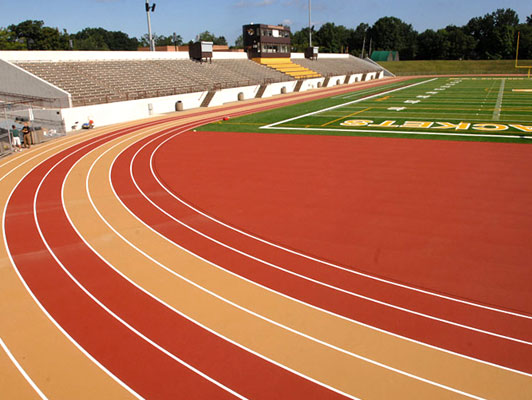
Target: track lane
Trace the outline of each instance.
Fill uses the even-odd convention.
[[[176,202],[176,198],[170,190],[162,186],[160,181],[153,173],[153,157],[158,148],[169,140],[170,146],[173,135],[164,135],[144,144],[145,147],[134,146],[140,150],[131,161],[134,178],[144,194],[158,206],[173,217],[187,222],[189,226],[229,246],[257,258],[326,284],[420,313],[507,337],[532,342],[532,317],[522,316],[463,303],[393,285],[349,272],[347,267],[340,269],[292,253],[281,251],[275,247],[248,237],[217,223],[185,205],[182,201]]]
[[[6,246],[3,228],[0,249],[0,333],[15,358],[39,389],[49,398],[67,398],[90,399],[96,398],[130,399],[135,397],[90,359],[46,312],[29,291],[13,268]],[[60,139],[36,151],[25,152],[12,163],[4,163],[10,167],[2,170],[3,174],[0,178],[2,214],[5,218],[5,206],[12,190],[30,170],[53,154],[88,138],[103,135],[119,126],[108,130],[102,129],[96,130],[87,135],[80,135],[76,137]],[[17,380],[9,381],[14,384]],[[6,393],[1,389],[0,394]],[[13,390],[6,387],[6,391]]]
[[[21,182],[13,194],[6,213],[6,234],[12,256],[18,269],[31,289],[58,323],[71,334],[82,347],[98,355],[96,358],[119,376],[124,377],[134,385],[134,390],[144,393],[153,398],[167,398],[181,393],[189,393],[191,399],[195,396],[202,398],[212,396],[233,398],[233,396],[200,377],[159,351],[154,351],[152,346],[144,340],[133,334],[97,304],[79,287],[75,285],[52,256],[42,241],[33,217],[33,197],[42,179],[61,158],[61,154],[41,164]],[[55,219],[58,210],[62,210],[59,190],[58,197],[59,202],[43,200],[42,207],[43,219],[50,215],[54,221],[52,225],[53,235],[64,252],[71,254],[83,249],[78,246],[65,246],[65,232],[56,230],[61,223],[61,219]],[[91,269],[84,258],[75,255],[76,266],[86,273]],[[98,339],[104,333],[105,341]],[[72,162],[73,157],[69,157],[66,162]],[[176,381],[175,376],[183,377]]]
[[[474,331],[464,331],[462,328],[410,314],[341,292],[275,269],[218,245],[212,245],[212,241],[200,236],[173,220],[149,203],[141,196],[136,195],[137,189],[128,171],[129,161],[134,153],[128,149],[117,161],[112,172],[116,190],[126,205],[138,216],[173,241],[217,264],[228,265],[231,271],[281,292],[313,305],[370,325],[462,354],[525,372],[532,371],[532,346],[505,340]]]
[[[138,199],[140,196],[132,194],[133,192],[126,196],[123,196],[128,198],[128,200],[135,201],[143,201]],[[121,184],[123,183],[123,179],[121,177],[120,180]],[[159,224],[154,224],[154,228],[155,227],[159,226]],[[143,244],[138,246],[145,246],[145,244],[146,243],[142,242]],[[104,178],[102,177],[97,181],[100,181]],[[134,237],[130,239],[133,241],[135,241]],[[524,378],[525,383],[527,379],[528,378]],[[130,149],[129,149],[125,152],[130,151]],[[113,170],[114,172],[114,167]],[[518,380],[520,379],[519,377]]]

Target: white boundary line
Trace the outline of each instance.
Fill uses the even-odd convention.
[[[509,135],[487,134],[473,134],[459,133],[437,132],[428,132],[424,131],[420,132],[408,131],[397,131],[371,130],[349,129],[323,128],[282,127],[263,126],[259,129],[291,130],[308,131],[326,131],[339,132],[378,133],[392,135],[421,135],[444,136],[456,136],[486,138],[494,138],[527,139],[532,139],[532,136]]]
[[[10,351],[0,336],[0,346],[5,352],[11,361],[15,366],[19,372],[31,386],[41,399],[46,400],[48,399],[44,394],[34,382],[19,363]]]

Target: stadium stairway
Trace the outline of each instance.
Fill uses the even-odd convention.
[[[316,78],[321,77],[321,74],[297,64],[293,63],[289,58],[254,58],[253,61],[286,74],[296,79],[309,78]]]

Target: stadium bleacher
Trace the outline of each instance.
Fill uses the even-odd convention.
[[[200,63],[192,60],[158,59],[136,59],[132,60],[105,60],[15,61],[16,65],[71,94],[73,107],[152,97],[159,97],[177,94],[287,81],[295,79],[286,74],[247,59],[224,59],[214,60],[210,63]],[[375,71],[376,67],[363,60],[351,56],[340,58],[321,58],[317,60],[291,59],[294,63],[317,72],[324,76],[352,74]]]
[[[290,77],[249,60],[234,60],[216,60],[211,63],[200,63],[189,60],[132,60],[88,61],[61,61],[17,62],[16,65],[68,92],[72,95],[73,106],[103,103],[149,97],[153,97],[197,91],[285,81]]]

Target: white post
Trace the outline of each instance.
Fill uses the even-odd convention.
[[[308,4],[309,10],[309,47],[312,47],[312,41],[311,24],[311,0],[309,0]]]
[[[155,51],[154,45],[152,37],[151,24],[150,13],[150,9],[149,0],[146,0],[146,6],[147,17],[148,29],[149,43],[150,51]]]

